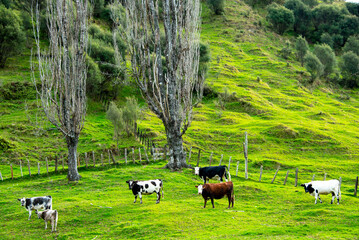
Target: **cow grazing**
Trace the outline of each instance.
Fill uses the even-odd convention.
[[[52,209],[52,197],[50,196],[45,196],[43,197],[22,198],[17,200],[20,201],[22,206],[24,206],[29,212],[29,216],[28,220],[32,219],[31,218],[31,216],[32,210],[36,210],[45,209],[45,210]]]
[[[141,205],[142,203],[142,195],[149,195],[155,192],[156,192],[157,196],[157,200],[156,203],[157,205],[160,201],[161,196],[160,192],[162,188],[162,198],[163,196],[163,184],[161,179],[157,179],[155,180],[141,181],[137,181],[129,180],[125,182],[128,183],[130,191],[131,189],[132,191],[135,196],[134,204],[136,202],[137,198],[138,195],[140,199],[140,201]]]
[[[225,178],[226,182],[228,182],[226,170],[227,169],[229,180],[230,181],[231,181],[231,177],[227,167],[224,165],[220,165],[222,166],[202,167],[204,168],[196,167],[194,169],[195,171],[195,175],[198,175],[204,182],[204,184],[206,184],[206,180],[213,179],[220,180],[220,182],[223,182],[223,177]]]
[[[206,206],[207,200],[210,199],[213,207],[214,209],[214,199],[220,199],[227,195],[229,203],[228,209],[229,208],[232,202],[232,207],[233,209],[234,201],[233,184],[230,180],[229,182],[219,183],[211,183],[196,186],[197,189],[198,187],[198,194],[202,194],[202,196],[204,199],[204,209]]]
[[[330,180],[326,181],[313,181],[308,183],[302,184],[300,185],[304,187],[305,191],[305,192],[309,192],[311,195],[315,197],[315,204],[317,204],[317,200],[319,197],[320,203],[322,203],[322,201],[320,197],[320,194],[326,195],[332,193],[332,198],[331,203],[332,205],[336,196],[337,200],[337,204],[339,204],[339,198],[341,197],[340,186],[340,182],[337,180]]]
[[[37,214],[39,219],[43,219],[45,222],[45,229],[47,229],[47,222],[50,221],[52,228],[52,232],[56,231],[57,224],[58,220],[58,214],[57,210],[51,210],[39,211],[39,213],[36,209],[36,214]]]

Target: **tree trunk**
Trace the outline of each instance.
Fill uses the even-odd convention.
[[[68,180],[71,181],[76,181],[80,180],[81,177],[78,172],[77,167],[77,153],[78,137],[73,137],[75,138],[70,137],[66,137],[67,144],[68,148]]]
[[[180,127],[173,126],[169,126],[166,132],[167,132],[167,140],[169,148],[170,153],[170,157],[169,161],[165,167],[170,169],[172,170],[176,170],[184,168],[190,167],[186,162],[186,158],[183,149],[183,141]]]

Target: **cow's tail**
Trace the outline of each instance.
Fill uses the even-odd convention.
[[[56,218],[54,225],[55,225],[55,229],[56,229],[58,221],[58,213],[56,209],[55,211],[55,220]]]
[[[227,166],[224,167],[227,169],[228,176],[228,180],[231,181],[231,176],[229,170]],[[227,179],[226,171],[225,174],[225,175]]]
[[[341,202],[341,184],[339,181],[338,192],[339,199]]]

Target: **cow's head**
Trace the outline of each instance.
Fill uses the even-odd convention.
[[[37,215],[40,220],[42,217],[43,211],[41,211],[35,210],[35,212]]]
[[[312,193],[314,190],[314,188],[313,188],[311,183],[304,183],[306,184],[301,184],[302,188],[303,186],[306,193],[308,192]]]
[[[194,167],[194,171],[195,175],[199,175],[199,169],[201,168],[197,167]]]
[[[195,186],[198,190],[198,194],[202,194],[203,186],[204,185],[197,185],[199,186]]]
[[[25,206],[26,200],[26,198],[22,198],[20,199],[16,199],[21,202],[21,206]]]
[[[131,190],[134,182],[133,180],[127,180],[126,183],[128,183],[129,186],[129,190]]]

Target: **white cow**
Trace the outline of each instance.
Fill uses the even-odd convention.
[[[317,200],[319,197],[320,203],[322,203],[322,201],[319,195],[321,194],[326,195],[332,193],[332,198],[331,203],[332,205],[336,196],[337,200],[337,204],[339,204],[339,200],[341,197],[340,186],[340,182],[337,180],[330,180],[326,181],[313,181],[308,183],[302,184],[300,185],[304,187],[305,191],[305,192],[309,192],[311,195],[315,197],[315,204],[317,204]]]
[[[43,219],[45,222],[45,229],[47,229],[47,222],[50,221],[52,228],[52,232],[56,231],[57,224],[58,220],[58,214],[57,210],[53,210],[37,211],[36,209],[36,214],[37,214],[39,219]]]

